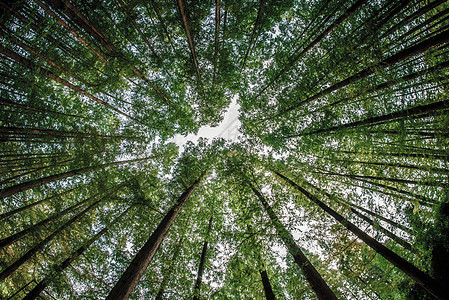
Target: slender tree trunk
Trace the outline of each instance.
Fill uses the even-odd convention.
[[[43,249],[53,238],[67,228],[72,224],[82,217],[102,201],[106,198],[114,194],[119,188],[123,187],[123,184],[121,184],[112,191],[105,196],[98,200],[94,202],[86,208],[71,219],[61,226],[48,236],[32,248],[29,250],[16,261],[9,266],[0,273],[0,282],[4,280],[35,254],[39,251]]]
[[[13,215],[23,211],[27,209],[31,208],[42,203],[50,200],[56,197],[60,197],[61,196],[69,193],[76,189],[77,188],[73,188],[63,192],[46,198],[27,205],[21,207],[2,214],[0,216],[0,220],[7,218],[8,218]]]
[[[191,52],[192,58],[195,68],[197,74],[198,80],[201,84],[201,77],[198,63],[193,39],[188,22],[188,19],[185,10],[183,0],[177,0],[179,10],[182,21],[183,26],[185,30]]]
[[[156,300],[162,300],[165,292],[165,290],[170,279],[170,276],[173,269],[176,261],[180,252],[183,239],[184,238],[181,238],[176,245],[173,254],[170,264],[168,268],[165,273],[162,281],[157,295],[155,299]]]
[[[254,24],[252,33],[248,46],[247,50],[244,57],[240,71],[242,71],[244,68],[249,54],[253,45],[256,34],[257,31],[259,26],[263,11],[264,0],[260,0],[258,12],[257,17]]]
[[[417,252],[413,249],[411,244],[399,237],[392,232],[386,229],[380,225],[375,223],[373,220],[362,214],[358,211],[355,209],[351,207],[350,209],[352,213],[353,213],[365,221],[369,224],[375,229],[378,230],[393,240],[398,244],[402,246],[406,249],[408,250],[416,253]]]
[[[14,186],[9,187],[0,192],[0,199],[13,195],[17,193],[25,191],[32,188],[63,179],[95,170],[101,168],[120,165],[134,162],[141,161],[153,158],[154,157],[147,157],[149,158],[144,158],[122,161],[93,166],[74,170],[58,174],[52,175],[34,180],[18,184]]]
[[[437,111],[449,110],[449,101],[445,100],[441,101],[425,105],[420,105],[410,108],[406,109],[396,112],[384,115],[370,118],[354,122],[331,127],[322,129],[315,130],[307,133],[299,134],[302,135],[308,135],[326,133],[339,130],[356,128],[360,126],[369,125],[378,125],[383,124],[386,122],[396,121],[405,118],[411,118],[427,116]],[[292,137],[297,135],[287,136]]]
[[[193,300],[199,300],[200,298],[201,286],[202,282],[202,278],[204,270],[206,259],[208,245],[208,241],[207,240],[209,236],[211,230],[213,218],[212,216],[209,221],[208,229],[207,230],[205,242],[204,242],[202,251],[200,261],[197,277],[197,279],[194,288],[194,293]]]
[[[266,200],[260,192],[250,184],[249,185],[261,202],[273,223],[280,237],[290,252],[293,256],[295,261],[301,269],[307,280],[319,299],[322,300],[330,300],[332,299],[337,300],[337,298],[324,280],[298,246],[293,237],[285,228],[276,215]]]
[[[346,19],[352,15],[356,11],[365,3],[368,1],[366,0],[359,0],[353,5],[341,16],[331,25],[324,31],[312,42],[300,52],[298,48],[293,55],[289,59],[288,64],[272,79],[270,81],[267,85],[265,85],[255,98],[257,98],[270,86],[275,82],[297,62],[299,61],[299,59],[316,45],[327,35],[331,32]]]
[[[446,296],[449,292],[447,289],[443,287],[441,283],[437,281],[391,250],[386,247],[368,235],[352,223],[322,202],[316,197],[283,175],[276,171],[272,171],[302,193],[309,199],[316,204],[335,219],[358,237],[379,254],[405,273],[418,284],[420,285],[435,297],[442,300],[447,299]]]
[[[354,204],[348,201],[346,201],[342,199],[338,199],[337,201],[343,204],[347,205],[351,208],[355,208],[360,210],[373,216],[376,218],[385,222],[408,233],[413,234],[412,229],[409,228],[405,226],[394,221],[384,217],[381,215],[370,210],[364,208],[360,206]],[[330,195],[326,193],[329,197]]]
[[[75,115],[71,114],[68,114],[51,110],[40,108],[35,107],[25,104],[18,103],[2,97],[0,97],[0,104],[6,106],[7,106],[29,110],[44,113],[55,114],[70,117],[81,118],[85,118],[82,116]]]
[[[125,113],[106,102],[91,94],[77,86],[62,78],[53,74],[53,73],[41,67],[37,67],[33,62],[0,45],[0,52],[6,56],[31,69],[37,69],[43,75],[71,89],[106,107],[128,118],[137,122],[138,123],[142,124],[142,122]]]
[[[266,270],[264,269],[265,270],[261,270],[260,273],[261,276],[264,289],[266,298],[268,300],[275,300],[276,298],[272,289]]]
[[[131,295],[159,247],[182,207],[198,185],[204,175],[204,173],[200,178],[195,181],[179,198],[176,204],[171,208],[147,241],[136,255],[133,260],[113,288],[105,300],[115,300],[128,299]]]
[[[214,62],[213,77],[212,84],[214,85],[215,83],[217,66],[217,62],[219,45],[219,34],[221,17],[220,13],[221,5],[221,0],[216,0],[215,13],[215,31],[214,52]]]
[[[276,115],[275,117],[283,115],[298,108],[303,105],[335,91],[350,84],[355,82],[372,74],[379,70],[383,69],[408,58],[426,51],[437,46],[449,42],[449,30],[448,30],[441,33],[410,47],[403,50],[385,59],[373,66],[365,69],[351,76],[346,79],[335,84],[312,96],[306,99],[301,101]],[[273,117],[269,117],[264,120],[272,118]]]
[[[60,130],[50,129],[30,128],[14,127],[10,127],[0,126],[0,134],[17,135],[30,135],[43,136],[62,137],[66,138],[69,137],[96,137],[100,138],[121,139],[126,139],[129,137],[117,135],[105,135],[90,133],[77,132]]]
[[[90,239],[82,246],[75,251],[71,253],[69,257],[60,264],[33,288],[23,299],[26,300],[36,299],[39,295],[51,282],[55,278],[60,276],[59,274],[63,272],[65,268],[66,268],[75,260],[81,255],[97,240],[105,233],[119,220],[127,213],[132,206],[131,206],[122,213],[113,221],[96,234]]]
[[[60,167],[65,164],[69,162],[74,161],[73,157],[72,159],[61,161],[55,164],[45,166],[33,169],[13,176],[1,181],[0,184],[1,185],[9,183],[18,178],[28,175],[38,172],[54,167]]]
[[[17,241],[22,237],[31,232],[37,230],[41,227],[50,222],[54,220],[64,216],[80,206],[84,204],[90,200],[92,198],[88,198],[75,204],[67,208],[60,212],[58,212],[35,224],[31,225],[24,229],[8,237],[4,238],[0,240],[0,249],[9,245]]]

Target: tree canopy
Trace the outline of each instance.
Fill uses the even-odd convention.
[[[213,1],[163,0],[5,0],[0,5],[0,298],[9,299],[445,299],[449,298],[449,62],[449,2],[441,0],[349,0],[217,0]],[[196,134],[202,126],[218,126],[223,120],[233,98],[238,102],[241,127],[238,142],[219,138],[186,143],[181,149],[171,140],[178,135]]]

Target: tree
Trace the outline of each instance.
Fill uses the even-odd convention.
[[[0,128],[0,298],[41,297],[45,298],[216,299],[304,299],[309,298],[374,299],[445,298],[449,251],[447,239],[449,170],[448,47],[449,5],[447,1],[357,0],[231,0],[197,1],[13,0],[0,3]],[[231,102],[238,105],[239,137],[235,140],[197,138],[181,145],[178,134],[190,139],[204,126],[209,130],[238,117],[226,113]],[[129,206],[128,216],[110,226]]]

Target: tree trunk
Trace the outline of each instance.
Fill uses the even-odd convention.
[[[263,271],[260,271],[261,276],[264,289],[266,298],[268,300],[274,300],[276,299],[270,283],[266,270],[261,270]]]
[[[295,261],[301,269],[307,280],[319,299],[322,300],[330,300],[332,299],[337,300],[337,298],[324,280],[298,246],[293,237],[285,228],[276,215],[274,211],[260,192],[250,184],[249,185],[261,202],[267,212],[275,227],[278,234],[290,252],[293,256]]]
[[[134,258],[126,270],[106,298],[106,300],[112,300],[129,299],[129,298],[152,259],[170,228],[178,213],[199,183],[204,175],[204,174],[192,184],[179,198],[176,204],[171,208],[147,241]]]
[[[2,214],[0,216],[0,220],[7,218],[8,218],[13,215],[30,208],[52,199],[66,194],[71,192],[77,188],[73,188],[63,192],[46,198],[27,205],[21,207]]]
[[[120,165],[128,163],[140,161],[145,160],[152,158],[151,156],[147,158],[135,159],[131,160],[121,161],[94,166],[78,169],[58,174],[52,175],[34,180],[18,184],[14,186],[7,188],[0,192],[0,199],[13,195],[17,193],[22,192],[35,187],[40,186],[45,184],[77,175],[81,174],[101,168]]]
[[[202,279],[203,274],[206,260],[207,250],[208,246],[208,242],[207,240],[211,230],[213,218],[212,216],[209,221],[208,229],[206,234],[206,238],[203,247],[200,260],[196,283],[194,287],[194,293],[193,300],[198,300],[200,299],[200,295]]]
[[[112,226],[126,214],[132,206],[131,206],[118,216],[118,217],[96,234],[90,239],[82,246],[75,251],[71,253],[69,257],[60,264],[33,288],[23,299],[26,300],[36,299],[39,295],[48,285],[54,278],[59,276],[59,274],[63,272],[65,268],[66,268],[87,249],[97,240]]]
[[[392,232],[377,224],[372,220],[355,209],[351,207],[350,209],[352,213],[353,213],[365,221],[369,224],[375,229],[378,230],[390,238],[403,247],[408,250],[416,253],[416,251],[412,249],[412,245],[406,241],[396,235]]]
[[[298,48],[289,59],[288,64],[266,85],[262,89],[255,98],[257,98],[269,87],[275,82],[296,63],[299,59],[316,45],[327,35],[331,32],[346,19],[349,17],[365,3],[368,1],[366,0],[359,0],[353,5],[341,16],[331,25],[324,31],[312,42],[299,53],[297,54],[299,50]]]
[[[36,253],[42,249],[57,235],[72,224],[82,217],[88,212],[92,209],[103,200],[108,197],[115,193],[119,188],[123,187],[123,183],[115,189],[113,191],[90,205],[71,219],[61,226],[47,237],[25,253],[25,254],[16,261],[1,272],[0,277],[0,282],[6,279],[10,275],[18,268],[24,263],[28,260]]]
[[[25,104],[18,103],[2,97],[0,97],[0,105],[15,107],[27,110],[35,111],[43,113],[55,114],[70,117],[80,118],[84,118],[83,116],[73,115],[51,110],[35,107]]]
[[[264,0],[260,0],[258,12],[257,17],[254,24],[252,33],[248,47],[244,57],[243,61],[240,72],[241,71],[244,69],[247,59],[253,45],[256,34],[258,27],[259,26],[263,11]]]
[[[375,217],[376,218],[385,222],[408,233],[413,234],[412,229],[409,228],[405,226],[387,218],[386,218],[379,214],[352,203],[351,202],[340,199],[337,200],[337,201],[349,206],[350,208],[354,208],[358,209]]]
[[[397,53],[385,59],[373,66],[365,69],[351,76],[344,80],[339,82],[308,98],[299,102],[276,115],[274,117],[280,116],[296,109],[303,105],[335,91],[370,75],[376,72],[376,70],[385,68],[408,58],[414,56],[437,46],[449,42],[449,29],[439,34],[410,47],[400,51]],[[270,119],[271,117],[265,118]]]
[[[77,86],[62,78],[53,74],[53,73],[41,67],[37,67],[33,62],[0,45],[0,52],[6,56],[31,69],[37,69],[43,75],[71,89],[79,93],[100,104],[105,106],[119,114],[120,114],[128,118],[137,122],[137,123],[145,125],[140,121],[125,113],[106,102],[91,94]]]
[[[161,283],[158,293],[155,299],[156,300],[162,300],[165,289],[169,281],[170,277],[170,275],[173,269],[178,256],[181,249],[183,239],[182,237],[176,245],[174,250],[172,259],[168,268]]]
[[[183,26],[185,30],[191,52],[192,58],[195,68],[197,74],[198,80],[201,84],[201,77],[198,64],[197,57],[195,52],[195,48],[194,44],[193,37],[190,30],[186,13],[184,7],[184,5],[183,0],[177,0],[179,10],[182,21]]]
[[[435,297],[442,300],[447,299],[446,296],[449,292],[447,289],[443,287],[441,283],[437,281],[394,252],[383,245],[368,235],[352,223],[322,202],[316,197],[283,175],[276,171],[272,171],[277,175],[286,181],[312,201],[358,237],[379,254],[405,273],[418,284],[420,285]]]
[[[215,83],[217,66],[218,51],[219,45],[219,34],[221,17],[220,13],[221,5],[221,0],[216,0],[215,11],[215,31],[214,52],[214,58],[213,63],[214,67],[213,72],[213,76],[212,85],[216,84]]]
[[[432,113],[436,111],[449,109],[449,101],[445,100],[425,105],[420,105],[410,108],[380,116],[370,118],[354,122],[331,127],[322,129],[315,130],[307,133],[301,134],[299,135],[308,135],[324,133],[345,129],[358,128],[356,127],[367,125],[378,125],[382,124],[386,122],[396,121],[405,118],[412,118],[422,116],[427,116]],[[296,135],[294,135],[287,137],[292,137]]]
[[[0,240],[0,249],[9,245],[15,242],[30,232],[34,231],[39,230],[39,228],[52,221],[59,218],[64,216],[85,203],[87,202],[92,198],[88,198],[71,206],[67,208],[60,212],[58,212],[35,224],[29,226],[21,231],[14,234],[8,237],[4,238]]]

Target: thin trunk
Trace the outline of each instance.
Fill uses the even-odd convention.
[[[87,202],[92,198],[88,198],[79,202],[63,210],[64,211],[57,212],[43,220],[35,224],[31,225],[20,231],[8,237],[4,238],[0,240],[0,249],[9,245],[19,240],[20,238],[33,231],[37,231],[41,227],[54,220],[64,216],[80,206]]]
[[[264,289],[266,298],[268,300],[275,300],[276,298],[272,289],[266,270],[263,270],[259,272],[261,276]]]
[[[151,4],[153,8],[161,25],[164,32],[167,37],[168,40],[173,51],[174,53],[175,51],[172,42],[172,40],[169,34],[166,26],[163,20],[158,8],[156,4],[153,0],[150,0]]]
[[[257,98],[269,87],[275,82],[297,62],[299,61],[299,59],[316,45],[326,36],[342,23],[345,20],[349,17],[363,5],[368,0],[359,0],[353,5],[341,16],[331,25],[324,31],[312,42],[299,53],[296,53],[300,50],[298,48],[295,52],[293,57],[293,54],[289,59],[288,64],[265,86],[262,89],[255,98]]]
[[[122,58],[119,52],[112,43],[111,43],[94,27],[90,24],[84,16],[71,5],[68,1],[64,0],[46,0],[47,3],[53,4],[53,7],[56,7],[65,13],[71,20],[82,28],[87,32],[97,41],[109,51],[116,54],[113,55]],[[58,21],[62,26],[67,28],[72,34],[86,46],[96,53],[105,63],[110,64],[104,57],[89,46],[87,42],[80,38],[78,34],[74,31],[70,29],[68,25],[64,22],[55,14],[44,5],[37,0],[34,0],[42,7],[51,15],[58,20]],[[132,71],[143,80],[152,88],[166,101],[170,104],[172,103],[165,96],[149,79],[145,77],[142,73],[137,67],[133,67]],[[127,76],[122,73],[120,73],[122,76],[132,82]],[[135,121],[141,123],[139,124],[146,125],[136,120]]]
[[[175,205],[171,208],[151,235],[147,241],[136,255],[121,277],[106,298],[106,300],[114,300],[129,299],[129,298],[137,285],[139,281],[169,230],[173,222],[176,218],[179,212],[196,187],[198,186],[204,174],[198,179],[187,189],[182,194]]]
[[[86,208],[71,219],[61,226],[48,236],[32,248],[29,250],[16,261],[9,266],[1,272],[0,277],[0,282],[4,280],[23,264],[31,258],[35,254],[40,251],[57,235],[67,228],[72,224],[82,217],[102,201],[106,198],[109,197],[116,192],[120,188],[124,186],[121,184],[112,191],[105,196],[98,200],[94,202]]]
[[[137,122],[137,123],[145,125],[140,121],[125,113],[106,102],[100,99],[68,81],[63,79],[60,77],[55,75],[51,72],[41,67],[36,66],[35,63],[0,45],[0,52],[6,56],[31,69],[39,70],[40,73],[45,76],[71,89],[85,96],[99,104],[103,105],[119,114],[120,114],[128,118]]]
[[[104,47],[109,51],[114,52],[114,48],[105,36],[96,28],[70,3],[66,0],[46,0],[44,1],[53,7],[58,9],[64,13],[71,21],[81,28],[96,40]]]
[[[127,213],[132,206],[131,206],[118,216],[118,217],[96,234],[79,248],[75,251],[70,254],[69,257],[57,266],[55,267],[54,271],[51,272],[32,289],[23,299],[26,300],[36,299],[39,295],[51,282],[54,278],[59,277],[64,270],[66,268],[81,255],[97,240],[105,233],[119,220]]]
[[[0,126],[0,135],[31,135],[40,136],[40,135],[56,137],[64,137],[62,138],[71,137],[94,137],[103,138],[118,139],[122,139],[133,138],[129,137],[117,135],[106,135],[90,133],[77,132],[60,130],[50,129],[31,128],[11,127]]]
[[[204,270],[206,259],[208,245],[208,241],[207,240],[211,230],[213,218],[212,216],[209,221],[208,230],[207,230],[205,242],[204,242],[200,260],[200,262],[198,270],[197,279],[194,288],[194,293],[193,300],[199,300],[200,298],[201,286],[202,282],[202,278]]]
[[[60,112],[51,110],[46,110],[48,109],[34,107],[27,104],[23,104],[11,101],[11,100],[1,97],[0,98],[0,105],[1,105],[18,108],[44,113],[55,114],[70,117],[80,118],[84,118],[83,116],[79,116]]]
[[[201,84],[201,77],[198,64],[197,57],[195,52],[195,48],[192,33],[191,35],[190,28],[188,23],[187,14],[186,16],[183,0],[177,0],[178,5],[180,14],[182,21],[183,26],[185,30],[191,52],[192,58],[195,68],[197,74],[198,80]]]
[[[74,159],[68,159],[54,164],[41,167],[32,169],[27,171],[8,178],[0,182],[0,185],[7,184],[16,179],[28,175],[45,170],[49,168],[56,167],[60,167],[65,164],[69,162],[74,161]]]
[[[364,91],[356,92],[356,94],[350,97],[344,98],[329,104],[323,106],[316,110],[317,111],[339,104],[346,101],[354,99],[362,95],[370,94],[374,92],[378,92],[384,89],[395,85],[399,83],[403,83],[434,72],[439,71],[448,67],[449,67],[449,62],[443,62],[433,67],[407,75],[404,76],[398,79],[392,80],[378,85],[372,88],[368,89]],[[422,84],[421,82],[417,85]]]
[[[40,186],[45,184],[77,175],[81,174],[101,168],[120,165],[150,159],[155,157],[146,157],[148,158],[143,158],[116,162],[99,165],[78,169],[58,174],[52,175],[45,177],[22,183],[9,187],[5,189],[0,192],[0,199],[13,195],[17,193],[22,192],[35,187]]]
[[[441,186],[443,187],[448,185],[448,183],[440,181],[423,181],[407,179],[390,178],[386,178],[379,176],[360,175],[344,174],[329,172],[314,171],[313,173],[317,173],[325,175],[339,176],[346,177],[353,179],[367,179],[376,180],[406,184],[410,184],[428,186]]]
[[[344,204],[348,206],[352,209],[355,208],[360,210],[373,216],[374,217],[387,223],[410,234],[413,234],[413,230],[405,226],[394,221],[384,217],[376,213],[357,205],[352,203],[351,202],[340,199],[337,200],[337,201]],[[326,195],[330,196],[332,195],[330,195],[326,193]]]
[[[316,197],[283,175],[278,172],[274,171],[273,172],[303,194],[310,200],[316,204],[340,223],[353,233],[370,247],[406,274],[417,283],[438,299],[446,299],[445,295],[448,294],[447,288],[445,289],[440,282],[437,281],[419,269],[409,262],[368,235],[352,223],[325,204]]]
[[[244,69],[247,59],[253,45],[256,34],[257,31],[259,26],[263,11],[264,0],[260,0],[258,12],[257,17],[254,24],[252,33],[248,47],[244,57],[243,61],[240,72],[241,71]]]
[[[214,85],[215,84],[217,65],[218,52],[219,42],[219,34],[221,17],[220,14],[221,4],[221,0],[216,0],[215,15],[215,33],[214,52],[214,62],[213,77],[212,84]]]
[[[136,30],[144,41],[153,54],[158,60],[162,65],[163,68],[166,72],[169,77],[172,78],[171,75],[167,69],[163,66],[163,62],[159,56],[157,54],[145,35],[140,28],[135,19],[134,19],[123,1],[124,0],[118,0],[118,1],[123,8],[127,16],[133,25]]]
[[[35,202],[10,211],[2,214],[0,216],[0,220],[7,218],[8,218],[13,215],[23,211],[27,209],[31,208],[42,203],[50,200],[56,197],[60,197],[61,196],[69,193],[76,189],[77,188],[73,188],[71,189],[70,189],[61,193],[57,194]]]
[[[378,70],[381,70],[406,59],[417,55],[435,47],[448,42],[449,40],[449,29],[439,34],[431,37],[410,47],[400,51],[397,53],[385,59],[373,66],[365,69],[345,79],[304,100],[300,101],[296,104],[277,114],[271,117],[267,117],[265,120],[283,115],[291,111],[295,110],[301,106],[346,86],[370,75],[374,73]]]
[[[410,169],[417,170],[429,172],[434,172],[444,174],[449,174],[449,170],[448,169],[440,168],[429,166],[424,166],[405,164],[398,163],[376,162],[363,161],[338,159],[334,161],[355,164],[368,165],[385,166],[392,167]],[[389,133],[392,133],[401,134],[396,131],[392,131]],[[409,135],[412,134],[409,132],[404,134]],[[386,132],[381,132],[384,133]]]
[[[28,282],[28,283],[23,286],[12,295],[10,297],[6,298],[7,300],[16,299],[17,299],[16,296],[28,286],[32,283],[36,281],[37,280],[33,279],[32,280]]]
[[[353,213],[365,221],[369,224],[375,229],[381,232],[393,240],[398,244],[402,246],[406,249],[413,252],[417,252],[416,251],[412,249],[412,245],[406,241],[396,235],[392,232],[386,229],[372,220],[355,209],[351,207],[350,208],[351,212]]]
[[[295,261],[301,269],[307,280],[319,299],[322,300],[329,300],[333,299],[337,300],[337,298],[324,280],[298,246],[295,241],[292,235],[288,232],[280,221],[271,207],[261,193],[251,185],[249,185],[261,202],[267,212],[277,231],[279,236],[283,241],[289,251],[293,256]]]
[[[366,119],[354,122],[331,127],[322,129],[315,130],[307,133],[299,134],[302,135],[308,135],[326,133],[343,129],[353,128],[357,128],[358,126],[371,125],[376,125],[383,124],[386,122],[397,121],[405,118],[410,119],[410,118],[423,117],[428,116],[437,111],[444,111],[449,109],[449,101],[445,100],[425,105],[418,105],[414,107],[395,112],[380,116],[368,118]],[[289,137],[294,137],[298,135],[290,135]]]
[[[441,4],[445,2],[445,0],[437,0],[432,2],[431,2],[424,6],[423,6],[415,12],[409,16],[403,19],[399,22],[393,26],[379,37],[379,40],[382,40],[387,36],[395,31],[396,29],[405,27],[405,23],[406,24],[410,22],[414,19],[426,13],[430,10]]]
[[[171,261],[168,268],[165,273],[156,297],[155,300],[162,300],[165,292],[165,290],[170,279],[170,276],[173,270],[174,266],[179,254],[182,247],[181,247],[183,240],[183,238],[181,238],[175,247]]]

